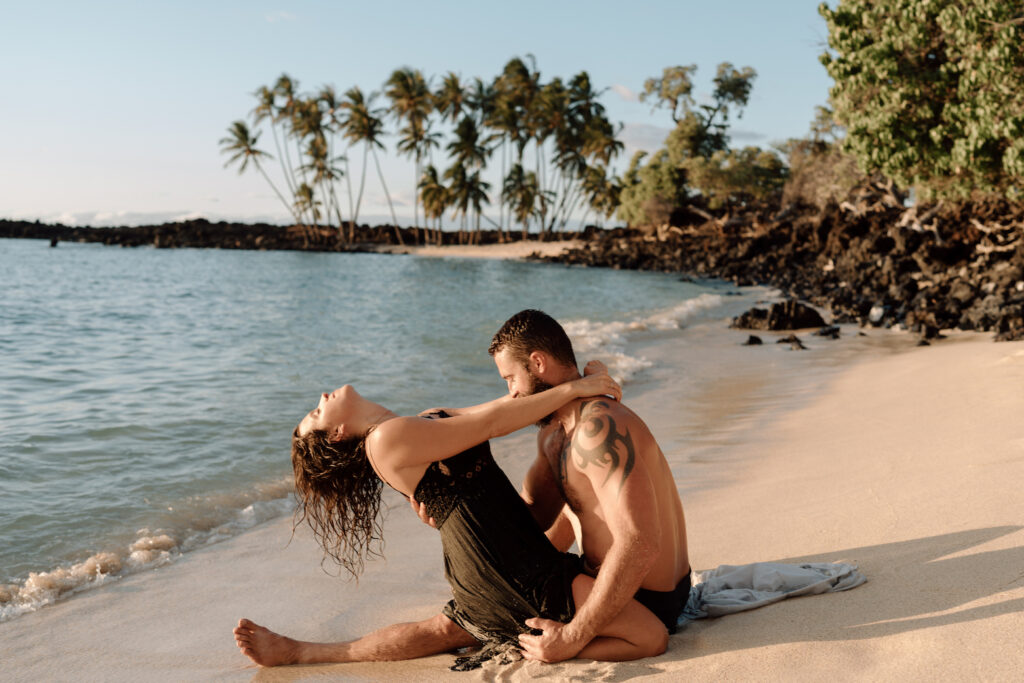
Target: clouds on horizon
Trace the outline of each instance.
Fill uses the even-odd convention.
[[[621,97],[624,101],[631,102],[639,102],[639,98],[638,94],[628,87],[624,85],[616,83],[611,86],[610,89]]]
[[[644,151],[651,152],[660,148],[663,144],[671,129],[666,127],[641,123],[624,123],[619,137],[625,146],[627,158],[637,151]]]

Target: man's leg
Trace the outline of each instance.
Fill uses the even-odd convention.
[[[605,661],[626,661],[660,655],[667,649],[668,633],[664,624],[647,608],[635,600],[631,600],[613,620],[605,626],[599,634],[583,648],[577,657]],[[574,580],[572,586],[574,600],[577,607],[583,604],[592,591],[594,579],[581,573]]]
[[[274,666],[292,664],[330,663],[403,660],[432,655],[478,644],[476,640],[442,613],[425,621],[391,625],[352,641],[333,643],[317,643],[298,641],[275,633],[246,619],[242,619],[233,631],[238,646],[244,654],[261,666]]]

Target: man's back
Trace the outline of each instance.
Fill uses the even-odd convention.
[[[540,435],[541,450],[548,461],[564,497],[580,520],[583,552],[589,572],[595,575],[616,538],[640,535],[648,541],[656,541],[658,556],[642,583],[642,588],[655,591],[671,591],[689,570],[684,514],[671,470],[652,434],[640,418],[622,403],[605,399],[585,399],[578,402],[567,418],[554,420]]]

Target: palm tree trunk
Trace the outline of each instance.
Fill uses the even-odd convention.
[[[296,192],[297,188],[295,181],[296,179],[294,169],[292,165],[286,139],[281,145],[280,150],[283,150],[283,158],[286,163],[286,177],[290,178],[289,183],[293,196]]]
[[[290,166],[286,164],[285,157],[282,153],[282,148],[278,138],[277,129],[275,124],[271,116],[270,126],[274,139],[276,149],[278,153],[278,159],[281,164],[283,174],[289,191],[294,197],[295,190],[291,176]]]
[[[350,166],[348,158],[348,152],[352,146],[349,144],[345,158],[345,174],[347,191],[350,207],[350,220],[348,243],[354,242],[355,236],[355,219],[356,215],[353,200]]]
[[[499,224],[498,229],[500,242],[505,242],[504,224],[505,220],[505,203],[499,194]],[[502,140],[501,180],[504,181],[506,173],[506,162],[508,142],[507,137],[503,135]]]
[[[388,202],[390,213],[392,218],[394,231],[399,244],[404,246],[404,241],[402,237],[394,211],[393,205],[379,163],[378,156],[375,149],[371,149],[377,172]]]
[[[414,219],[413,223],[415,240],[417,246],[420,242],[419,235],[419,219],[418,215],[419,197],[418,185],[420,174],[420,160],[418,155],[415,160],[414,173],[415,173],[414,192]]]
[[[277,196],[284,205],[296,223],[301,223],[301,221],[292,207],[291,207],[277,188],[261,165],[253,158],[253,163],[271,187]]]
[[[367,164],[367,157],[369,150],[369,143],[366,143],[364,147],[364,154],[360,185],[356,201],[354,222],[357,220],[358,214],[361,208],[361,202],[365,185],[365,179]]]

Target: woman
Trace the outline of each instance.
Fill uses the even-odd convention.
[[[449,415],[441,411],[404,418],[363,397],[350,385],[322,395],[316,408],[304,417],[293,434],[292,458],[296,485],[301,500],[298,514],[309,523],[325,552],[355,576],[361,571],[364,558],[378,553],[372,545],[380,540],[379,506],[382,481],[406,496],[424,504],[441,533],[447,577],[455,595],[443,613],[474,637],[491,645],[473,664],[515,644],[526,619],[537,616],[568,623],[593,586],[593,579],[583,574],[577,556],[557,551],[548,541],[516,491],[490,455],[488,440],[510,433],[541,420],[574,399],[602,394],[620,398],[620,387],[605,373],[598,373],[523,398],[505,397]],[[654,655],[664,651],[667,635],[662,622],[634,600],[581,651],[579,657],[619,661]]]

